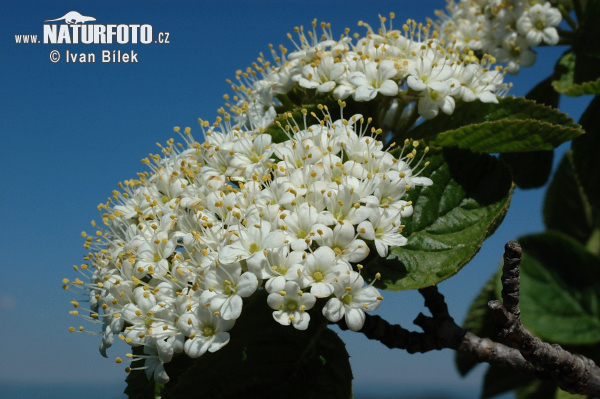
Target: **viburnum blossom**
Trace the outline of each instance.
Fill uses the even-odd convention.
[[[373,120],[358,113],[344,117],[348,100],[356,105],[371,101],[389,106],[381,114],[393,109],[393,122],[435,117],[440,112],[452,114],[456,101],[497,101],[497,96],[505,91],[502,68],[493,68],[490,57],[478,62],[467,54],[443,44],[433,26],[409,21],[398,31],[382,17],[378,33],[366,24],[367,34],[354,40],[345,34],[335,41],[326,23],[322,25],[324,35],[308,34],[299,28],[295,51],[282,50],[273,63],[255,64],[255,72],[240,72],[230,112],[221,109],[214,124],[200,120],[203,139],[197,142],[187,129],[181,132],[182,144],[170,139],[160,155],[152,155],[143,161],[151,169],[121,183],[106,203],[99,205],[101,223],[92,222],[96,236],[85,234],[86,262],[74,268],[82,277],[63,281],[63,287],[84,295],[81,301],[73,300],[73,313],[101,326],[100,351],[104,356],[116,337],[139,350],[128,358],[142,362],[148,376],[163,384],[169,380],[164,367],[177,354],[195,358],[218,350],[236,337],[235,321],[243,317],[247,298],[265,293],[274,322],[304,331],[315,317],[335,323],[343,318],[352,331],[362,328],[366,312],[375,310],[383,299],[372,281],[366,285],[359,263],[369,256],[386,257],[390,248],[406,245],[402,221],[413,214],[413,204],[405,197],[410,190],[434,184],[421,173],[429,164],[424,157],[430,149],[403,137],[402,149],[383,141],[389,132],[371,125]],[[325,100],[312,106],[292,108],[293,98],[312,98],[316,95]],[[328,109],[337,102],[339,110]],[[86,331],[83,326],[70,331]]]
[[[438,29],[431,24],[423,25],[409,19],[400,29],[393,29],[391,21],[386,27],[387,18],[381,17],[381,27],[376,33],[368,24],[360,23],[368,30],[364,36],[355,35],[356,39],[343,35],[338,40],[334,39],[328,24],[321,23],[322,35],[316,32],[317,22],[313,21],[313,30],[307,36],[302,28],[297,28],[298,40],[293,42],[297,50],[290,52],[283,48],[280,55],[271,49],[276,62],[272,64],[262,58],[255,64],[256,72],[238,74],[238,83],[231,85],[236,92],[235,103],[229,105],[237,123],[249,127],[264,126],[264,115],[262,111],[254,120],[254,104],[260,104],[265,111],[290,101],[287,94],[299,89],[306,91],[309,95],[320,94],[343,100],[350,98],[359,102],[371,101],[377,98],[398,99],[406,107],[412,102],[418,101],[418,114],[428,119],[434,118],[440,110],[448,115],[453,113],[456,100],[493,102],[508,88],[501,79],[505,71],[500,66],[492,67],[493,57],[486,56],[479,60],[461,43],[454,40],[454,27],[459,25],[450,17],[446,17],[447,24]],[[490,72],[495,72],[493,78],[481,79],[486,83],[474,82],[473,76],[483,76]],[[464,86],[476,90],[476,95],[465,95]],[[555,23],[555,14],[543,20],[549,24]],[[521,53],[528,56],[527,49],[523,48]],[[446,31],[450,35],[448,40],[443,36]],[[268,91],[263,90],[265,83],[269,87]],[[472,22],[478,25],[479,17]],[[476,40],[472,36],[468,42]],[[476,39],[477,44],[484,39]]]
[[[346,323],[351,330],[358,331],[363,326],[365,319],[365,311],[371,311],[377,309],[382,299],[377,289],[371,285],[365,286],[364,281],[361,275],[354,271],[348,271],[344,273],[341,273],[333,284],[334,290],[334,297],[329,300],[324,307],[322,312],[325,317],[332,322],[336,322],[344,318]]]
[[[394,156],[377,140],[378,130],[371,128],[361,115],[334,120],[326,107],[321,107],[322,116],[316,124],[303,123],[289,119],[287,123],[295,129],[280,128],[288,137],[277,144],[261,127],[251,130],[230,124],[228,115],[212,126],[202,122],[205,140],[201,143],[193,139],[188,129],[182,134],[185,143],[179,146],[169,139],[162,156],[152,156],[144,161],[152,170],[121,184],[107,203],[99,205],[103,227],[97,226],[94,239],[86,234],[87,263],[74,268],[84,277],[64,282],[64,287],[80,292],[89,300],[89,316],[85,316],[78,301],[71,302],[77,308],[73,313],[102,325],[101,351],[104,355],[117,336],[133,347],[143,347],[144,355],[128,356],[134,360],[143,360],[147,375],[163,383],[168,380],[164,367],[175,354],[182,353],[194,358],[218,350],[236,337],[229,333],[244,310],[244,300],[259,290],[268,291],[267,303],[273,310],[273,322],[304,330],[310,324],[310,311],[318,300],[328,301],[326,318],[333,321],[343,314],[353,329],[361,328],[361,312],[375,310],[381,297],[372,285],[363,290],[364,280],[354,270],[373,248],[380,254],[386,253],[389,246],[403,246],[402,219],[409,216],[412,208],[402,197],[411,187],[432,185],[431,179],[419,175],[428,162],[420,164],[422,157],[415,157],[419,143],[406,141],[406,155]],[[340,293],[351,286],[352,300]],[[342,116],[345,104],[340,99],[340,109]]]
[[[438,29],[445,41],[453,44],[454,48],[468,49],[485,54],[489,54],[495,57],[497,62],[506,63],[508,73],[515,74],[519,72],[521,66],[532,66],[536,59],[535,52],[530,48],[541,44],[556,45],[560,39],[556,27],[562,20],[561,12],[548,1],[530,0],[458,0],[449,2],[446,13],[437,13],[441,18]]]

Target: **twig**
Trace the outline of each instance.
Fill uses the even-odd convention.
[[[513,241],[506,244],[502,279],[503,289],[502,294],[504,305],[498,301],[491,301],[488,305],[500,321],[499,335],[515,345],[515,349],[486,338],[482,338],[463,329],[455,323],[449,312],[443,296],[435,286],[419,289],[432,316],[419,314],[414,323],[423,329],[423,332],[412,332],[398,325],[393,325],[378,316],[366,315],[366,321],[360,332],[370,339],[377,340],[392,349],[403,349],[410,353],[420,353],[447,348],[471,354],[480,362],[486,362],[495,366],[506,367],[517,372],[524,372],[542,379],[552,380],[565,391],[592,396],[600,396],[600,370],[593,361],[582,356],[569,353],[558,346],[545,343],[533,336],[523,326],[520,320],[519,297],[520,290],[519,267],[521,259],[521,248],[517,242]],[[348,329],[343,319],[337,323],[342,330]]]
[[[519,303],[520,290],[519,285],[519,269],[522,252],[520,245],[514,240],[506,244],[505,249],[502,283],[503,287],[502,294],[503,304],[499,301],[490,301],[488,305],[493,312],[499,325],[497,331],[498,336],[505,339],[518,349],[524,358],[538,370],[535,374],[539,378],[552,380],[562,389],[569,392],[592,396],[600,396],[600,370],[592,360],[582,356],[572,354],[559,346],[543,342],[528,331],[521,322]]]

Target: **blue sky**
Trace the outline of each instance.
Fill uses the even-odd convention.
[[[117,397],[124,387],[124,367],[114,363],[114,357],[122,354],[126,348],[116,346],[105,360],[98,354],[98,337],[67,333],[67,328],[81,321],[68,314],[70,294],[60,289],[62,277],[74,278],[71,265],[81,263],[84,252],[80,231],[90,229],[90,221],[98,217],[96,205],[106,199],[119,182],[145,169],[139,160],[157,151],[156,142],[162,143],[173,136],[173,126],[189,126],[199,134],[197,118],[213,120],[229,88],[226,79],[235,77],[235,70],[247,67],[270,43],[291,46],[285,35],[298,25],[308,26],[314,18],[330,22],[336,35],[346,26],[359,33],[358,19],[377,25],[377,15],[395,11],[398,25],[409,17],[420,21],[445,5],[445,1],[377,1],[366,7],[364,1],[302,1],[143,2],[91,1],[16,2],[4,0],[0,6],[0,100],[1,170],[0,242],[2,278],[0,284],[0,383],[18,384],[104,384],[109,394],[100,397]],[[402,390],[429,386],[434,377],[441,389],[478,389],[482,369],[464,381],[455,372],[451,350],[412,356],[400,351],[391,351],[354,333],[344,333],[354,370],[356,389],[377,385]],[[496,269],[505,242],[520,235],[541,230],[541,189],[517,193],[504,223],[472,262],[453,278],[440,285],[455,318],[460,322],[480,287]],[[169,44],[125,44],[89,45],[15,44],[15,34],[42,34],[43,21],[59,17],[72,10],[95,17],[100,24],[151,24],[155,32],[169,32]],[[389,293],[377,313],[408,328],[422,308],[421,298],[414,292]],[[549,75],[561,49],[542,50],[536,69],[529,68],[517,77],[512,94],[523,95],[540,79]],[[99,55],[102,50],[136,51],[139,63],[101,63]],[[65,62],[65,51],[96,53],[96,62],[85,64]],[[581,114],[582,100],[564,104],[564,110],[577,117]],[[52,64],[49,55],[52,50],[59,50],[63,59]]]

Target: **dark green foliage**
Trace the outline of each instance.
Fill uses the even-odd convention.
[[[382,261],[376,255],[365,270],[367,275],[380,272],[382,276],[381,285],[390,290],[414,289],[434,285],[458,272],[478,251],[484,239],[494,231],[503,218],[508,208],[512,191],[510,175],[506,167],[496,159],[488,155],[450,149],[442,151],[430,153],[427,158],[431,163],[420,175],[430,177],[434,183],[431,187],[419,188],[409,191],[408,198],[414,204],[414,214],[401,222],[406,226],[402,232],[408,237],[407,245],[391,249],[387,260]]]

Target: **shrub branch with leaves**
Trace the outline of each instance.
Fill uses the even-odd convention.
[[[64,280],[62,287],[83,296],[72,300],[74,314],[99,326],[103,356],[117,337],[132,347],[126,393],[132,398],[271,397],[351,398],[352,373],[343,341],[328,326],[335,324],[412,353],[444,348],[456,349],[458,369],[465,374],[479,361],[492,364],[484,385],[484,397],[516,388],[519,398],[566,397],[564,391],[598,397],[597,345],[600,340],[599,286],[600,222],[597,172],[599,101],[593,100],[579,125],[557,110],[559,95],[598,94],[600,77],[598,44],[582,46],[598,29],[591,16],[600,9],[600,1],[466,1],[450,2],[438,21],[408,22],[394,28],[394,14],[382,18],[379,30],[360,21],[364,34],[346,31],[336,40],[329,24],[313,22],[312,29],[295,28],[292,50],[271,47],[272,62],[261,55],[253,66],[237,73],[232,95],[214,123],[201,120],[202,140],[196,140],[189,129],[175,129],[182,141],[169,140],[161,152],[144,160],[150,170],[120,184],[106,203],[99,205],[101,223],[93,222],[95,235],[85,233],[86,262],[74,268],[82,277]],[[476,300],[463,328],[456,325],[435,285],[459,272],[473,257],[506,216],[514,188],[541,187],[549,178],[553,148],[571,139],[573,143],[548,189],[544,212],[548,232],[520,239],[525,259],[512,262],[501,279],[490,281]],[[570,44],[551,77],[542,81],[525,99],[508,96],[505,75],[535,63],[533,46]],[[419,289],[432,316],[419,315],[415,322],[424,332],[412,332],[367,313],[385,305],[381,291]],[[535,338],[566,345],[564,351]],[[503,304],[495,300],[503,286]],[[564,18],[572,31],[558,26]],[[510,242],[510,250],[520,252],[518,244]],[[89,332],[83,325],[70,331]],[[571,356],[571,350],[588,356]]]

